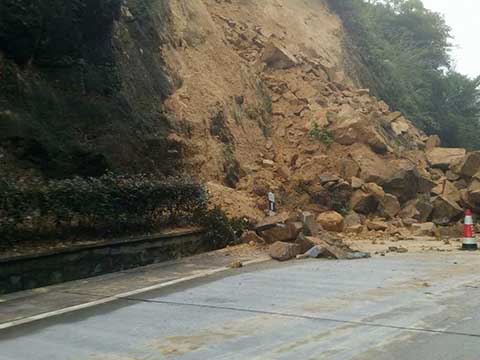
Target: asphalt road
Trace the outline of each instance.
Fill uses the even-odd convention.
[[[206,359],[210,360],[231,359],[283,359],[287,360],[334,359],[478,359],[480,351],[480,315],[477,310],[480,303],[480,254],[443,254],[405,255],[354,261],[325,261],[321,260],[295,261],[283,264],[271,262],[214,276],[175,287],[120,300],[92,308],[0,331],[0,360],[107,360]]]

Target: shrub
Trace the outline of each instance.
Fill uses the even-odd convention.
[[[210,210],[200,209],[197,212],[195,217],[198,224],[206,230],[204,237],[207,239],[211,249],[215,249],[222,248],[228,245],[236,244],[239,239],[248,226],[248,220],[240,218],[229,219],[223,211],[220,208],[216,207]]]
[[[59,239],[73,236],[102,237],[140,232],[147,233],[168,226],[175,226],[197,223],[194,214],[207,210],[207,197],[204,188],[199,184],[191,180],[182,178],[169,178],[159,179],[148,175],[118,176],[108,174],[98,178],[75,178],[57,181],[32,181],[27,184],[4,180],[0,181],[0,239],[10,242],[26,239],[52,238]]]
[[[326,130],[319,127],[318,123],[314,122],[313,125],[312,129],[310,130],[309,135],[312,139],[316,139],[320,141],[324,144],[327,145],[331,145],[333,142],[333,138],[331,134]]]
[[[455,67],[451,57],[451,31],[442,15],[428,10],[420,0],[327,0],[331,7],[342,19],[348,34],[347,41],[354,57],[359,58],[356,62],[364,65],[356,71],[362,85],[371,88],[373,94],[385,101],[395,110],[400,111],[416,125],[430,134],[439,134],[443,145],[449,147],[466,147],[470,149],[480,149],[480,128],[478,119],[480,118],[480,78],[470,78],[455,71]]]
[[[206,229],[205,237],[208,241],[212,249],[224,247],[227,245],[235,243],[236,238],[234,230],[229,220],[223,211],[218,208],[214,208],[213,210],[207,211],[200,209],[196,217],[198,224]]]

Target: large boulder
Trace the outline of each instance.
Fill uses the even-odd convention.
[[[474,204],[480,204],[480,180],[475,177],[469,186],[467,190],[468,202]]]
[[[452,222],[456,221],[460,219],[463,213],[463,211],[456,202],[442,195],[435,198],[433,202],[433,206],[432,219],[435,224],[440,225],[447,225]]]
[[[429,151],[435,148],[440,147],[441,143],[441,140],[439,136],[437,135],[431,135],[433,136],[429,136],[425,143],[425,147],[426,151]]]
[[[395,174],[400,169],[407,169],[412,167],[411,162],[406,159],[387,158],[379,155],[372,151],[370,148],[363,144],[356,144],[351,147],[350,154],[352,158],[358,165],[360,169],[360,173],[359,175],[360,179],[367,183],[372,183],[381,184]]]
[[[396,136],[400,136],[408,132],[411,128],[412,127],[406,119],[402,116],[394,120],[391,124],[391,128]]]
[[[274,259],[280,261],[286,261],[294,258],[301,253],[301,247],[297,244],[282,242],[276,242],[269,247],[269,255]]]
[[[406,203],[402,209],[398,214],[400,218],[405,220],[412,219],[422,223],[426,222],[430,217],[433,210],[433,205],[430,200],[430,198],[424,197],[420,197],[409,201]]]
[[[278,241],[283,242],[294,241],[303,230],[303,224],[300,222],[290,222],[285,224],[279,223],[272,227],[259,231],[260,236],[264,239],[267,244],[271,244]]]
[[[337,184],[338,183],[342,180],[338,175],[330,173],[324,173],[319,176],[319,181],[322,186],[327,184],[329,183],[333,183]]]
[[[285,223],[289,218],[289,214],[287,213],[282,213],[272,216],[268,216],[256,224],[255,229],[258,232],[275,226],[280,223]]]
[[[319,232],[321,229],[314,216],[311,212],[304,211],[299,214],[299,220],[302,222],[303,226],[303,231],[305,235],[312,236],[316,236]]]
[[[448,181],[445,181],[442,195],[447,198],[457,203],[460,203],[461,199],[461,194],[457,187],[451,182],[447,180]]]
[[[358,190],[352,195],[351,202],[351,209],[358,213],[366,215],[373,213],[377,210],[379,204],[379,200],[375,196],[374,194],[365,192],[364,190]]]
[[[383,182],[382,185],[385,192],[396,196],[399,201],[403,203],[416,197],[418,193],[429,193],[434,184],[435,183],[429,181],[426,177],[422,176],[415,167],[401,169],[392,176]]]
[[[398,200],[394,195],[390,194],[386,194],[383,198],[379,203],[379,205],[378,210],[380,215],[388,219],[392,219],[396,217],[399,212],[400,212],[401,208],[400,202]]]
[[[460,203],[462,198],[461,194],[458,188],[451,182],[445,179],[444,179],[436,186],[431,190],[431,194],[435,196],[442,195],[447,198],[457,203]]]
[[[296,66],[298,63],[294,56],[290,52],[284,48],[270,41],[266,46],[263,52],[261,60],[269,67],[275,69],[287,69]]]
[[[367,117],[360,113],[349,114],[344,117],[340,114],[329,130],[335,141],[343,145],[351,145],[358,143],[368,144],[374,152],[382,154],[386,153],[389,148],[385,139],[376,129],[374,125]]]
[[[321,253],[322,257],[337,259],[348,259],[348,251],[339,247],[330,244],[319,237],[307,237],[308,241],[315,247],[319,248]]]
[[[363,186],[363,190],[368,193],[373,195],[378,201],[381,201],[385,196],[385,192],[382,187],[374,183],[368,183]]]
[[[418,185],[417,192],[420,194],[430,194],[432,188],[436,186],[436,182],[432,180],[432,176],[426,171],[421,169],[419,170],[418,171]]]
[[[435,168],[439,168],[447,171],[450,166],[460,161],[464,158],[466,154],[466,150],[462,148],[442,148],[438,147],[427,151],[427,159],[430,165]]]
[[[454,173],[467,177],[473,177],[476,173],[480,171],[480,151],[475,151],[477,152],[472,152],[468,154],[460,161],[452,166],[452,169]],[[452,180],[457,180],[456,178]]]
[[[352,177],[351,180],[351,187],[353,190],[357,190],[361,188],[365,184],[363,180],[357,177]]]
[[[385,231],[388,229],[388,225],[385,221],[379,220],[366,220],[365,224],[368,229],[368,230],[375,231]]]
[[[354,179],[352,178],[358,176],[360,169],[358,165],[354,160],[350,159],[340,159],[335,162],[335,167],[338,172],[344,179],[349,180]]]
[[[378,185],[374,183],[368,183],[363,185],[362,185],[361,189],[353,193],[350,204],[351,204],[351,209],[357,212],[365,215],[373,213],[377,210],[379,203],[385,198],[385,193],[383,189]]]
[[[342,232],[344,228],[344,217],[340,214],[334,211],[330,211],[319,214],[317,218],[317,221],[325,230],[335,232]]]

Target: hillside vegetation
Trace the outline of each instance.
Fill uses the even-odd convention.
[[[86,176],[100,176],[108,170],[124,172],[161,171],[165,158],[171,160],[165,173],[176,161],[167,153],[165,135],[170,123],[163,113],[163,102],[170,90],[170,83],[158,53],[166,32],[161,22],[163,8],[157,4],[154,11],[148,1],[130,1],[128,12],[122,11],[120,0],[61,0],[49,1],[4,0],[0,2],[0,156],[2,160],[0,175],[23,176],[26,169],[49,178],[67,178],[75,175]],[[139,21],[131,21],[134,15]]]
[[[449,52],[452,45],[450,29],[441,15],[425,8],[420,0],[393,0],[381,1],[343,0],[329,0],[331,7],[340,15],[349,34],[352,42],[366,68],[362,80],[374,90],[376,95],[384,100],[392,107],[402,112],[418,126],[427,132],[440,135],[445,145],[476,149],[480,148],[480,126],[478,121],[480,110],[478,88],[480,84],[479,78],[471,79],[455,71]]]

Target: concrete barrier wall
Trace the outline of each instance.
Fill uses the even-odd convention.
[[[78,246],[63,250],[34,255],[0,259],[0,294],[3,294],[55,284],[143,266],[205,251],[211,249],[202,236],[203,232],[199,230],[190,230],[164,234],[160,234],[125,240],[116,240],[96,245]]]

